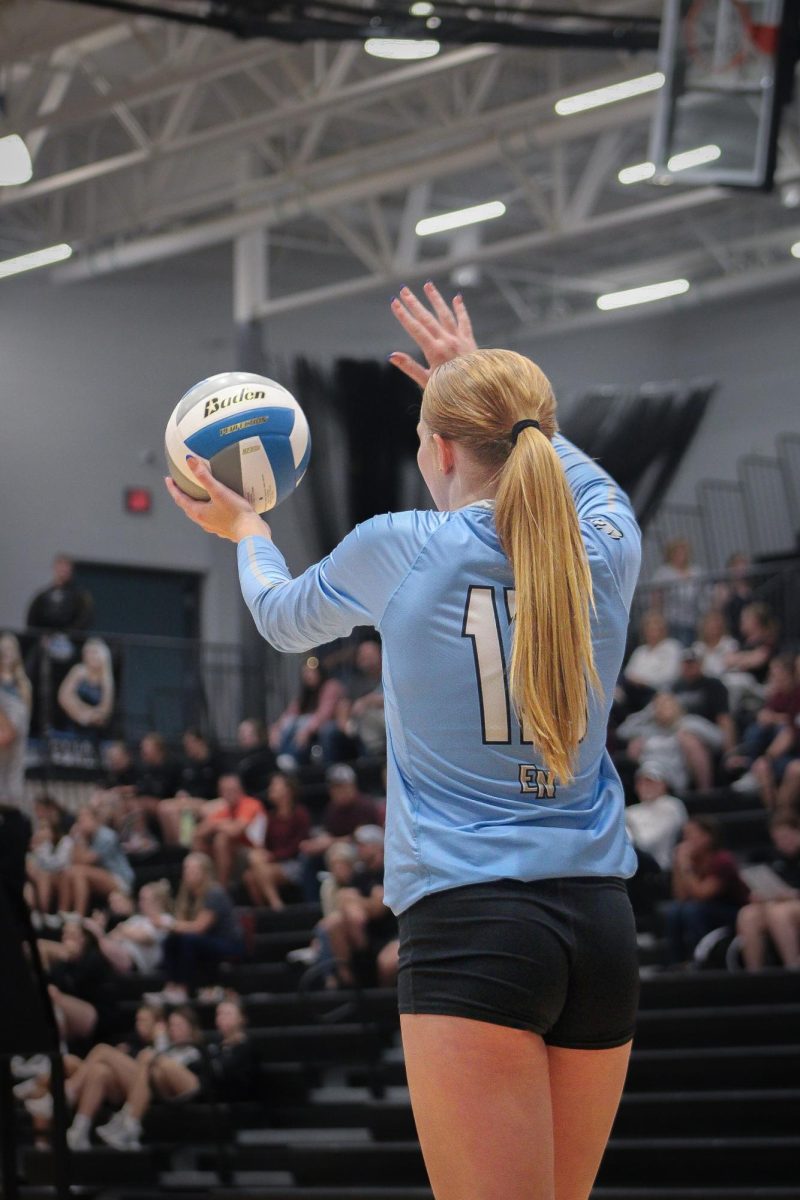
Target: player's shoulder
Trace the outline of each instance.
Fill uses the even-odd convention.
[[[424,544],[447,520],[451,514],[430,509],[412,509],[398,512],[389,512],[375,516],[357,525],[353,532],[361,542],[387,541]]]

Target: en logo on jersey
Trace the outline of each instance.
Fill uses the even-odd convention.
[[[534,794],[540,799],[554,799],[556,790],[556,785],[553,773],[535,764],[519,763],[519,776],[521,792],[525,794]]]

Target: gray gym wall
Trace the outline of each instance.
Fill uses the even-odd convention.
[[[232,367],[233,353],[229,275],[185,258],[148,271],[123,273],[82,285],[55,286],[42,276],[0,283],[0,348],[3,431],[0,503],[3,519],[0,626],[19,627],[30,595],[48,580],[52,555],[61,550],[80,558],[205,572],[203,636],[216,640],[239,640],[241,619],[233,547],[192,527],[163,492],[162,431],[173,404],[187,387],[206,375]],[[671,311],[653,308],[646,315],[537,339],[535,332],[514,344],[538,360],[554,381],[565,411],[572,395],[597,384],[636,385],[644,380],[718,378],[721,388],[673,487],[671,500],[691,500],[695,483],[704,476],[731,477],[739,454],[772,451],[776,432],[800,428],[797,338],[800,284],[795,287]],[[388,296],[373,295],[369,299],[277,317],[265,332],[268,351],[289,361],[299,353],[326,362],[340,355],[382,356],[406,342],[388,314]],[[311,550],[289,501],[274,517],[275,537],[295,571],[308,564]],[[122,491],[127,485],[149,485],[156,498],[152,515],[137,518],[123,512]]]

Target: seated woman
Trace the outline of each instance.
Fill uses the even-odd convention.
[[[735,638],[730,635],[723,613],[716,609],[710,609],[701,619],[698,630],[699,638],[694,642],[693,647],[701,663],[703,675],[719,678],[724,674],[727,656],[738,650],[739,646]]]
[[[30,886],[28,897],[30,907],[41,914],[50,915],[57,890],[57,879],[71,866],[74,842],[70,834],[64,832],[60,815],[48,808],[43,811],[39,817],[32,837],[26,863],[26,871]]]
[[[750,903],[738,910],[737,933],[740,940],[742,959],[747,970],[760,970],[765,966],[768,943],[773,946],[784,966],[796,970],[800,967],[800,818],[787,814],[775,816],[770,823],[770,832],[779,857],[770,864],[772,869],[787,886],[787,895],[777,899],[767,899],[755,893],[750,894]]]
[[[300,856],[300,845],[311,833],[311,819],[307,808],[297,802],[297,786],[294,780],[283,773],[276,773],[270,781],[267,791],[269,811],[265,844],[263,848],[251,849],[248,854],[248,866],[243,875],[243,882],[253,905],[266,905],[275,910],[284,908],[279,889],[289,884],[300,884],[303,876],[303,861]]]
[[[745,774],[736,781],[735,788],[742,791],[758,791],[762,782],[752,769],[756,761],[764,756],[773,759],[780,756],[781,745],[787,740],[781,736],[791,724],[793,714],[800,710],[800,686],[795,677],[795,664],[791,655],[779,655],[772,659],[769,665],[765,688],[764,703],[744,730],[741,741],[726,758],[725,765],[731,771],[744,770]]]
[[[217,1005],[215,1013],[216,1036],[208,1044],[208,1085],[214,1099],[224,1102],[251,1100],[256,1095],[258,1076],[258,1061],[254,1046],[247,1033],[247,1021],[241,998],[234,992],[229,992]]]
[[[669,636],[666,620],[659,612],[650,610],[643,615],[639,626],[641,641],[633,651],[624,668],[618,684],[618,704],[622,714],[638,711],[659,691],[669,689],[679,676],[682,646],[678,640]]]
[[[166,1023],[163,1009],[142,1003],[136,1011],[134,1028],[126,1040],[115,1048],[103,1043],[94,1046],[84,1060],[73,1054],[64,1054],[63,1061],[65,1079],[64,1092],[70,1109],[79,1108],[87,1078],[92,1068],[102,1061],[109,1052],[115,1050],[133,1059],[144,1049],[164,1050],[168,1044]],[[24,1105],[32,1119],[37,1137],[46,1133],[52,1124],[53,1106],[49,1065],[47,1071],[38,1077],[28,1079],[14,1087],[15,1096],[24,1101]],[[72,1148],[88,1148],[88,1127],[77,1145]]]
[[[89,638],[84,644],[81,654],[81,661],[69,670],[58,689],[58,703],[69,719],[73,730],[82,733],[91,733],[97,736],[108,727],[114,706],[115,690],[110,650],[107,644],[100,638]]]
[[[759,700],[763,697],[769,664],[778,647],[779,625],[767,604],[760,602],[747,604],[741,611],[739,630],[741,644],[739,649],[728,654],[725,659],[722,679],[729,691],[731,712],[736,713],[747,698]]]
[[[60,942],[42,941],[37,943],[44,968],[50,978],[48,989],[62,1037],[67,1042],[85,1040],[93,1035],[109,1013],[111,1002],[112,971],[108,962],[101,952],[95,935],[83,927],[83,922],[71,920],[64,925]]]
[[[673,899],[665,909],[669,962],[674,964],[687,962],[701,939],[714,928],[735,924],[739,910],[749,899],[749,890],[740,876],[734,856],[719,847],[719,825],[712,817],[697,816],[686,822],[681,840],[674,850],[672,881]]]
[[[163,943],[168,933],[160,924],[160,919],[171,912],[172,898],[169,884],[165,879],[142,886],[139,893],[137,911],[106,932],[104,920],[87,921],[86,926],[96,933],[101,951],[117,972],[124,973],[135,971],[146,974],[157,970],[161,963]]]
[[[181,1007],[169,1014],[166,1025],[166,1044],[159,1048],[145,1048],[135,1058],[110,1046],[97,1046],[88,1056],[78,1080],[73,1075],[68,1084],[76,1106],[76,1114],[66,1137],[72,1150],[90,1149],[91,1126],[102,1104],[109,1104],[119,1110],[106,1125],[98,1127],[97,1134],[107,1145],[120,1150],[135,1150],[140,1148],[141,1119],[153,1099],[188,1099],[199,1094],[202,1084],[202,1036],[196,1015],[189,1007]]]
[[[87,915],[91,898],[96,895],[106,900],[113,891],[130,894],[134,881],[134,873],[120,845],[117,835],[110,827],[103,825],[93,807],[85,806],[79,812],[72,829],[74,843],[70,865],[58,877],[59,908],[63,911],[73,911],[82,916]]]
[[[312,744],[316,741],[322,727],[333,721],[337,703],[344,694],[343,686],[337,679],[328,678],[317,657],[309,657],[301,669],[301,687],[298,695],[287,707],[284,712],[270,729],[270,745],[277,755],[286,755],[298,763],[308,761]]]
[[[176,900],[174,918],[166,914],[158,917],[157,925],[168,932],[163,948],[163,966],[169,981],[162,994],[147,996],[150,1001],[174,1004],[187,1002],[189,993],[200,981],[201,974],[225,960],[243,954],[244,943],[229,894],[215,879],[213,863],[207,855],[195,852],[188,855],[183,863],[181,887]]]

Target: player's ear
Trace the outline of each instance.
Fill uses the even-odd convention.
[[[433,438],[435,449],[437,466],[441,473],[447,475],[453,471],[455,463],[452,441],[438,434],[434,434]]]

